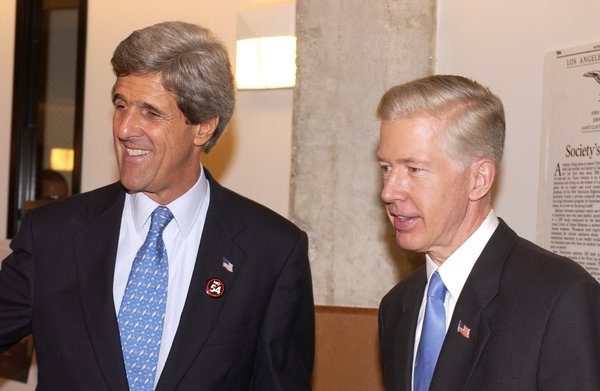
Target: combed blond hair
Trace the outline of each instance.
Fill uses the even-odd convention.
[[[433,75],[390,88],[382,97],[377,108],[377,118],[390,121],[406,118],[425,116],[431,116],[442,120],[445,125],[448,153],[460,164],[464,166],[476,158],[487,157],[492,159],[498,169],[503,155],[505,136],[505,119],[503,105],[500,99],[487,88],[474,81],[461,76],[449,75]]]

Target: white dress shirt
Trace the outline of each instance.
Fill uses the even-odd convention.
[[[167,205],[174,217],[164,230],[163,236],[168,258],[168,287],[166,309],[156,375],[155,380],[155,386],[163,369],[177,330],[183,308],[187,295],[197,255],[208,208],[210,196],[209,184],[202,168],[200,177],[194,186],[179,198]],[[121,223],[115,268],[113,287],[113,296],[116,313],[118,313],[133,262],[137,252],[144,242],[150,227],[150,217],[153,210],[159,205],[141,192],[133,194],[126,194]]]
[[[424,292],[428,290],[431,277],[437,269],[447,290],[445,302],[446,331],[448,330],[455,306],[466,281],[475,263],[500,222],[492,209],[491,209],[486,218],[473,234],[452,254],[438,267],[430,257],[426,254],[426,261],[427,285]],[[427,299],[427,295],[424,294],[419,313],[417,324],[414,344],[413,365],[413,380],[414,378],[414,366],[418,347],[420,340],[422,330]]]

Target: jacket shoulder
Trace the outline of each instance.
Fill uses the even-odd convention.
[[[403,308],[411,304],[416,300],[420,292],[420,289],[426,285],[426,277],[425,266],[423,265],[396,284],[381,300],[380,308],[384,309],[393,307],[398,308],[402,307]]]
[[[593,277],[579,264],[571,259],[552,252],[541,247],[523,238],[519,237],[510,258],[513,262],[507,263],[508,268],[523,276],[527,276],[532,282],[543,281],[548,285],[552,284],[555,288],[579,282],[593,282],[597,283]]]
[[[60,222],[74,215],[91,217],[98,214],[113,206],[120,201],[123,202],[125,195],[125,191],[119,182],[117,182],[86,192],[80,193],[39,206],[27,212],[35,219],[44,218],[60,218]]]
[[[210,183],[211,199],[208,213],[213,213],[219,216],[223,221],[226,226],[238,226],[240,223],[257,235],[265,235],[265,238],[273,241],[279,238],[292,237],[297,238],[300,233],[305,234],[298,226],[279,214],[265,206],[222,186],[212,180]]]

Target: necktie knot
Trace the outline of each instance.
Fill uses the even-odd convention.
[[[445,300],[446,288],[440,276],[438,271],[435,271],[430,280],[430,284],[428,290],[428,298],[434,298],[443,301]]]
[[[150,231],[155,234],[161,235],[166,227],[173,218],[173,214],[167,207],[163,206],[159,206],[152,211],[151,220],[151,224]]]

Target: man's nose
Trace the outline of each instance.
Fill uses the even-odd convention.
[[[407,198],[408,190],[407,180],[399,173],[395,172],[389,174],[387,178],[384,179],[383,185],[381,193],[381,198],[383,202],[387,204],[396,201],[400,200],[404,200]]]
[[[129,138],[134,137],[140,133],[142,128],[138,117],[133,109],[130,108],[123,111],[115,112],[114,119],[114,125],[117,134],[119,138],[124,140]]]

